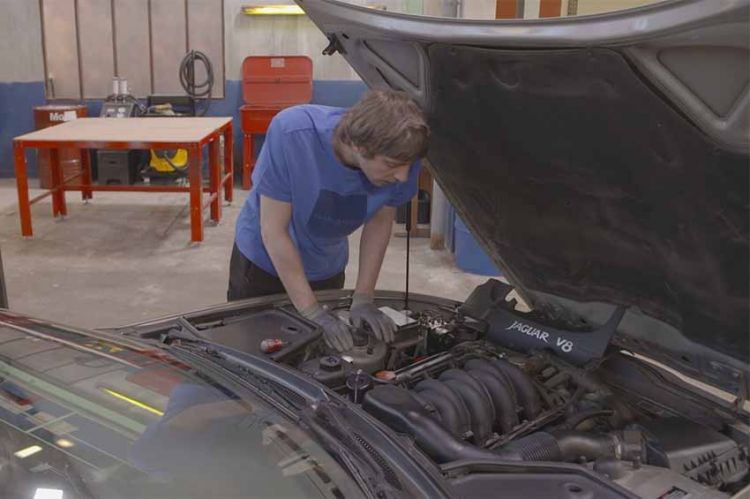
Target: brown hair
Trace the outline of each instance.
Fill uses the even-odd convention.
[[[429,131],[424,115],[419,107],[406,93],[392,90],[374,90],[368,92],[363,98],[343,115],[334,132],[333,139],[334,149],[339,153],[342,144],[358,147],[365,158],[372,158],[378,155],[406,162],[412,162],[424,156],[427,151]]]

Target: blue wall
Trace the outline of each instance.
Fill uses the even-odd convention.
[[[43,82],[31,82],[27,83],[0,83],[0,177],[14,177],[12,146],[12,138],[34,130],[32,107],[46,104]],[[366,85],[360,81],[333,81],[319,80],[314,82],[313,91],[313,103],[332,106],[347,107],[356,102],[366,90]],[[227,80],[224,99],[212,101],[208,116],[232,116],[234,128],[235,160],[236,166],[241,164],[242,147],[239,108],[242,104],[241,82],[237,80]],[[89,101],[87,104],[90,116],[98,116],[102,101]],[[35,155],[28,152],[29,172],[32,177],[36,175]]]
[[[15,176],[13,162],[12,139],[17,136],[34,130],[32,107],[45,104],[44,87],[43,82],[26,82],[24,83],[0,83],[0,177]],[[30,166],[29,173],[36,176],[35,154],[27,154]]]

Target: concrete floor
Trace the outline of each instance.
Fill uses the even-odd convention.
[[[208,225],[205,230],[205,241],[197,246],[189,244],[189,225],[186,194],[120,193],[95,193],[92,203],[84,206],[78,193],[67,193],[69,215],[64,221],[52,218],[50,198],[32,206],[34,238],[24,240],[20,234],[15,183],[14,179],[2,179],[0,183],[0,243],[11,310],[83,328],[110,327],[165,315],[195,310],[225,301],[229,258],[233,241],[235,221],[246,195],[246,191],[236,190],[234,204],[224,208],[222,222],[217,226]],[[488,278],[462,272],[455,266],[450,252],[430,250],[427,239],[412,239],[411,291],[461,300],[476,286]],[[388,250],[378,284],[379,289],[404,290],[405,239],[394,237]],[[359,240],[356,233],[351,239],[350,264],[347,270],[346,288],[352,288],[355,282]],[[33,189],[32,197],[42,191]]]

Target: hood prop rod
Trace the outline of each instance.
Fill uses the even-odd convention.
[[[406,205],[406,211],[405,215],[406,219],[405,224],[406,240],[405,285],[404,306],[405,310],[409,310],[409,285],[410,263],[410,244],[412,225],[412,202],[410,199]]]

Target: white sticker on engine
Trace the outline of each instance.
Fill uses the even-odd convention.
[[[389,307],[385,306],[379,308],[379,310],[392,319],[397,326],[400,327],[415,323],[418,322],[417,321],[405,314]]]

